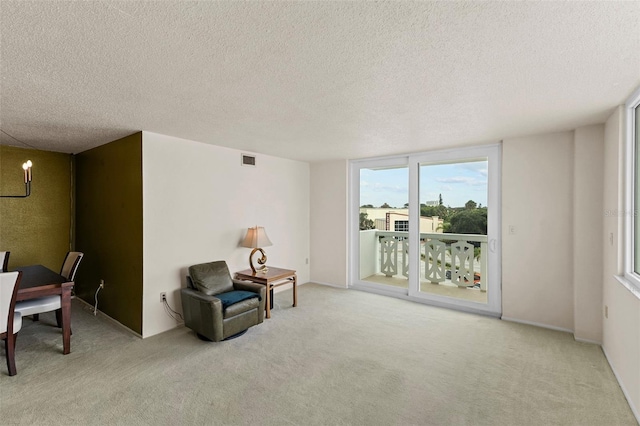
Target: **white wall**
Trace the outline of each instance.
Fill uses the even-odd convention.
[[[571,131],[503,140],[502,159],[502,254],[502,302],[503,318],[571,332],[579,341],[602,342],[602,290],[600,280],[602,265],[603,167],[604,125],[592,125]],[[311,165],[311,224],[312,280],[347,287],[347,260],[343,250],[347,245],[346,229],[347,215],[346,199],[348,168],[342,161]],[[510,227],[515,227],[515,234],[510,234]]]
[[[250,249],[238,247],[249,226],[264,226],[273,246],[265,248],[268,259],[267,265],[297,270],[299,284],[309,282],[310,272],[306,259],[310,257],[309,211],[310,201],[309,197],[310,179],[308,164],[264,155],[256,155],[256,167],[241,166],[241,151],[147,132],[143,132],[143,185],[144,255],[143,338],[174,328],[177,323],[166,314],[160,301],[160,292],[167,292],[169,302],[174,309],[181,311],[179,289],[185,285],[185,275],[189,265],[216,260],[226,260],[231,272],[247,268]]]
[[[502,272],[503,318],[574,332],[576,339],[602,342],[605,353],[637,417],[640,409],[640,300],[624,288],[614,277],[622,272],[623,181],[622,176],[622,106],[614,112],[605,125],[589,126],[566,132],[509,139],[503,142],[502,210],[503,242]],[[347,166],[343,161],[311,165],[311,223],[312,257],[318,261],[312,263],[311,280],[343,286],[347,285],[346,241],[347,237]],[[608,318],[603,320],[603,305],[608,306]],[[602,285],[594,279],[602,272]],[[515,226],[515,234],[509,234],[509,225]]]
[[[348,172],[348,161],[331,161],[311,164],[311,281],[318,283],[341,287],[347,287],[348,210],[347,206]]]
[[[604,172],[604,214],[603,239],[604,243],[603,258],[603,304],[608,307],[608,318],[603,319],[603,348],[611,366],[637,418],[640,419],[640,300],[619,283],[613,276],[622,274],[623,251],[622,246],[623,242],[624,200],[623,191],[624,187],[623,172],[624,145],[623,136],[623,107],[618,107],[605,124]]]
[[[603,183],[604,125],[594,125],[576,129],[574,133],[573,238],[573,273],[574,305],[574,337],[578,340],[602,343],[602,287],[603,241],[602,237],[603,217]]]
[[[562,330],[573,330],[573,265],[573,131],[505,140],[503,144],[502,206],[502,274],[503,318],[531,323]],[[509,234],[510,227],[514,227],[516,234]]]

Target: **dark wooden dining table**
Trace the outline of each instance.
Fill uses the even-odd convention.
[[[61,324],[63,339],[63,354],[70,354],[71,319],[71,293],[74,283],[69,281],[63,276],[49,269],[42,265],[33,265],[16,268],[17,271],[22,271],[22,277],[18,291],[16,301],[28,300],[51,295],[61,295]]]

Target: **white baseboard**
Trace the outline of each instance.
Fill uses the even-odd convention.
[[[568,329],[549,325],[547,324],[540,323],[513,318],[502,316],[501,319],[504,320],[512,322],[535,326],[538,327],[549,329],[557,331],[567,332],[573,334],[573,330]]]
[[[582,343],[594,344],[597,345],[601,346],[602,344],[602,342],[589,339],[579,338],[574,336],[575,341]]]
[[[344,289],[348,288],[346,286],[342,286],[332,283],[316,281],[310,281],[310,283],[322,285],[331,287],[335,288]]]
[[[606,350],[603,346],[602,350],[609,365],[613,373],[616,378],[621,389],[628,403],[630,408],[636,419],[636,420],[640,426],[640,411],[634,406],[633,402],[630,397],[628,392],[621,380],[616,370],[610,360]]]
[[[574,331],[570,329],[567,329],[546,324],[536,322],[528,321],[502,316],[501,320],[502,319],[507,321],[519,323],[553,330],[557,331],[566,332],[570,333],[574,335],[574,340],[581,343],[586,343],[591,344],[602,345],[602,342],[593,340],[576,337]]]
[[[78,297],[74,298],[88,307],[93,311],[100,315],[102,319],[103,318],[118,326],[124,330],[142,339],[142,335],[139,334],[128,327],[99,310],[95,311],[94,306],[90,304],[84,300]]]

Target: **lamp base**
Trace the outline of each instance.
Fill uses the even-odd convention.
[[[262,248],[254,248],[251,253],[249,257],[250,268],[254,274],[259,271],[260,272],[265,273],[268,271],[268,267],[266,266],[267,256]],[[253,256],[258,250],[261,254],[261,257],[256,261],[260,265],[257,269],[253,263]]]

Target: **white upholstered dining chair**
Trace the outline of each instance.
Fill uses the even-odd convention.
[[[33,315],[34,321],[38,321],[38,314],[52,311],[56,311],[56,318],[58,326],[61,327],[61,314],[62,300],[60,295],[55,295],[22,301],[16,303],[15,310],[23,316]],[[82,252],[68,252],[63,263],[60,274],[69,281],[74,281],[77,270],[84,255]]]
[[[0,272],[7,272],[8,270],[8,263],[10,252],[8,251],[0,251]]]
[[[5,341],[5,348],[7,368],[10,376],[16,375],[15,352],[16,333],[21,329],[22,321],[21,314],[15,311],[16,298],[21,277],[23,272],[0,272],[0,339]]]

